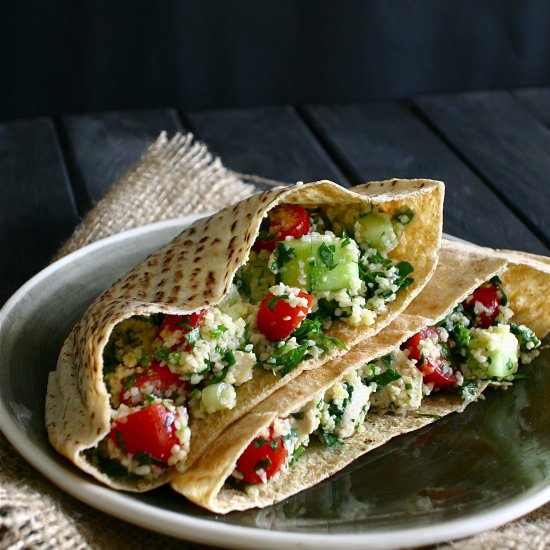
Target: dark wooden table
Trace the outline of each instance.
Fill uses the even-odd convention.
[[[109,186],[130,167],[161,131],[190,130],[232,169],[287,182],[331,179],[347,187],[366,181],[394,177],[423,177],[444,180],[447,186],[444,230],[453,235],[491,247],[512,248],[548,255],[550,247],[550,88],[429,96],[407,101],[325,106],[308,105],[177,113],[174,109],[101,113],[1,122],[0,132],[0,305],[24,282],[43,267],[93,204],[104,195]]]

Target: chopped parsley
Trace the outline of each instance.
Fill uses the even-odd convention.
[[[293,249],[287,246],[282,242],[277,242],[276,248],[276,252],[274,261],[271,267],[276,273],[287,263],[293,258],[295,257],[295,253]]]
[[[305,450],[305,449],[304,445],[300,445],[295,449],[289,462],[289,467],[292,467],[296,462],[303,454]]]
[[[127,390],[128,390],[133,387],[137,378],[137,374],[133,374],[124,379],[124,389]]]
[[[334,258],[335,249],[335,245],[328,245],[323,242],[319,248],[319,255],[321,259],[324,264],[329,270],[333,270],[336,266]]]
[[[460,392],[462,400],[467,401],[472,399],[476,397],[477,393],[478,385],[478,381],[474,379],[469,379],[464,381],[463,385],[460,388]]]
[[[540,339],[536,335],[532,330],[527,327],[523,325],[518,325],[514,323],[510,323],[510,331],[517,337],[521,351],[531,351],[539,347],[541,343]],[[528,344],[533,344],[527,348]]]
[[[404,206],[397,210],[392,218],[404,226],[411,222],[415,215],[415,213],[409,206]]]
[[[223,333],[227,332],[228,328],[226,326],[222,325],[218,325],[215,329],[212,329],[210,333],[212,338],[219,338]]]
[[[308,348],[308,344],[304,343],[295,348],[290,348],[287,344],[277,349],[270,359],[272,359],[276,362],[266,363],[274,372],[280,370],[282,376],[284,376],[293,370],[303,358]]]
[[[318,436],[322,444],[326,447],[330,447],[343,445],[343,441],[341,439],[330,433],[323,432],[319,432]]]
[[[383,388],[390,383],[401,378],[401,375],[395,369],[389,368],[383,372],[370,378],[369,382],[375,382],[378,386]]]
[[[114,432],[116,433],[116,437],[119,448],[122,450],[123,454],[126,454],[126,448],[124,440],[121,433],[119,432]]]

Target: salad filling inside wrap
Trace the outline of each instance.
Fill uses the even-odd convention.
[[[425,180],[394,180],[360,186],[350,193],[329,181],[276,189],[253,197],[206,220],[200,220],[97,298],[66,341],[55,372],[50,375],[46,407],[48,432],[53,445],[76,464],[115,488],[146,490],[162,484],[177,472],[184,472],[223,430],[262,400],[304,371],[315,369],[346,352],[360,340],[375,335],[395,317],[425,285],[436,266],[441,227],[442,183]]]
[[[437,270],[424,290],[397,320],[371,340],[359,343],[347,356],[332,361],[320,372],[302,374],[293,384],[278,391],[227,430],[187,473],[175,477],[172,484],[175,489],[200,505],[220,513],[270,505],[317,483],[334,473],[362,454],[398,435],[421,427],[451,412],[462,410],[489,386],[506,388],[523,377],[522,366],[530,363],[539,353],[542,338],[550,331],[550,307],[545,297],[550,283],[550,266],[540,261],[511,253],[502,254],[486,249],[444,241]]]

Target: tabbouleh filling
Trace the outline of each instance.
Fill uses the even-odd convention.
[[[329,206],[308,209],[283,205],[280,211],[300,209],[306,219],[300,233],[285,234],[285,219],[281,230],[272,214],[265,218],[259,236],[246,264],[238,270],[231,289],[222,303],[189,315],[175,316],[159,314],[131,317],[115,326],[104,352],[104,378],[110,397],[112,431],[91,454],[112,475],[135,475],[153,479],[169,468],[182,466],[189,450],[190,432],[187,415],[198,418],[236,406],[236,388],[253,378],[255,368],[263,368],[283,377],[305,359],[318,357],[344,344],[330,335],[330,327],[338,320],[351,326],[368,326],[387,311],[387,304],[395,299],[397,293],[412,283],[412,264],[390,259],[387,254],[397,246],[406,226],[415,216],[410,209],[401,209],[391,214],[373,206]],[[362,421],[372,389],[360,383],[355,372],[353,377],[319,401],[306,415],[316,427],[307,434],[300,420],[296,438],[286,434],[285,444],[291,454],[308,443],[309,433],[316,431],[327,440],[349,436],[352,425]],[[156,452],[135,451],[130,426],[136,421],[136,431],[143,431],[143,420],[137,426],[138,415],[150,423],[154,436],[148,444]],[[284,337],[277,336],[280,326],[264,329],[260,322],[261,309],[288,311],[276,325],[285,324],[292,327]],[[152,426],[165,414],[162,407],[170,409],[170,423],[165,434]],[[358,396],[363,404],[357,409]],[[149,438],[141,433],[135,437]]]
[[[504,389],[523,375],[517,374],[518,366],[529,363],[539,354],[540,340],[528,327],[511,322],[513,314],[500,280],[495,276],[490,282],[483,285],[434,327],[423,330],[389,354],[349,372],[326,391],[314,397],[308,404],[284,418],[278,418],[269,440],[279,437],[283,440],[286,453],[279,469],[268,477],[263,470],[255,482],[249,471],[243,475],[243,465],[239,461],[227,482],[228,486],[254,494],[260,482],[265,483],[291,468],[303,453],[312,439],[327,447],[341,446],[354,433],[364,431],[366,412],[377,414],[391,413],[401,415],[419,409],[424,399],[434,391],[458,392],[465,402],[478,397],[477,389],[484,381]],[[267,432],[260,437],[269,437]]]

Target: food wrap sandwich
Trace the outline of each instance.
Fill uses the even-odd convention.
[[[174,476],[172,486],[192,501],[217,513],[271,505],[316,484],[340,470],[355,459],[398,435],[420,428],[451,412],[460,411],[479,396],[488,386],[506,387],[522,376],[521,367],[539,354],[540,341],[550,330],[550,265],[542,259],[508,251],[504,254],[492,250],[444,240],[437,269],[427,286],[403,313],[378,335],[355,346],[351,352],[316,371],[304,373],[290,384],[273,394],[225,431],[187,472]]]
[[[436,265],[441,232],[443,184],[433,180],[392,180],[359,186],[350,192],[331,182],[320,182],[266,191],[195,223],[100,295],[89,307],[63,345],[55,372],[50,373],[46,401],[46,423],[51,444],[79,467],[114,488],[141,491],[159,486],[191,465],[227,427],[262,400],[306,370],[313,370],[347,351],[360,340],[373,336],[391,321],[426,284]]]

